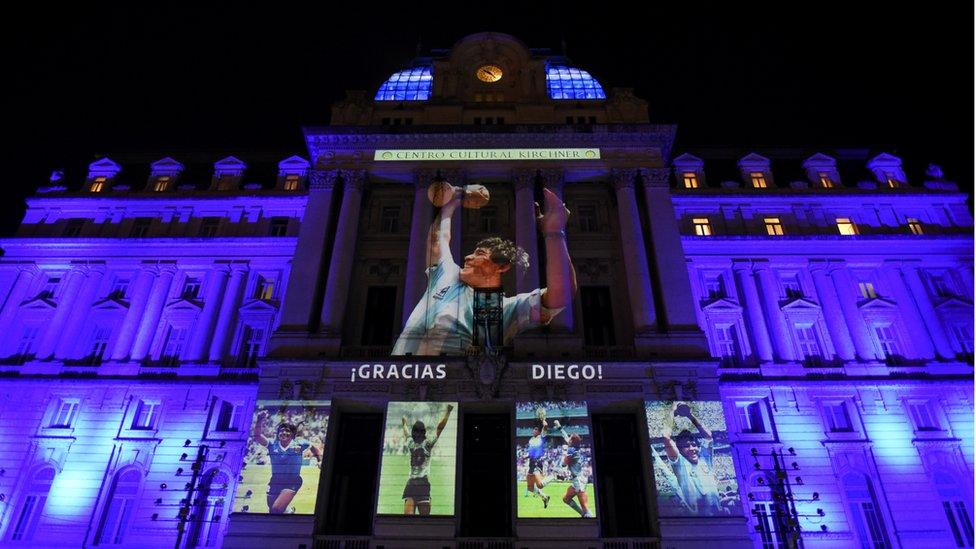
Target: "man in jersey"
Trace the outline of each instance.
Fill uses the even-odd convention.
[[[392,355],[432,356],[465,354],[472,341],[473,329],[473,298],[475,289],[501,289],[503,275],[515,265],[528,266],[527,254],[510,241],[495,237],[485,239],[476,244],[474,251],[465,257],[462,266],[456,265],[450,249],[452,215],[461,202],[463,191],[456,187],[454,198],[442,206],[429,231],[428,266],[428,284],[424,294],[410,315],[392,350]],[[544,188],[545,212],[541,214],[537,204],[537,222],[545,241],[547,287],[503,299],[502,310],[503,341],[497,345],[507,344],[518,332],[545,325],[565,307],[570,306],[577,289],[576,277],[566,244],[565,229],[569,211],[555,193]]]
[[[268,411],[260,411],[252,435],[253,441],[267,448],[272,471],[267,494],[267,502],[270,514],[281,514],[295,510],[288,507],[303,484],[301,469],[305,452],[308,451],[321,464],[321,456],[317,447],[305,440],[296,438],[298,429],[294,424],[282,423],[277,426],[274,440],[270,441],[264,436],[262,427],[268,416]]]
[[[418,514],[424,516],[429,515],[431,510],[431,486],[428,478],[430,470],[431,453],[449,419],[454,406],[448,404],[443,417],[437,425],[434,436],[429,439],[426,434],[426,425],[418,419],[408,430],[408,419],[404,416],[402,422],[404,434],[407,439],[407,447],[410,458],[410,471],[408,480],[402,495],[404,502],[404,515]]]
[[[565,429],[556,419],[553,426],[560,432],[567,444],[562,463],[568,469],[571,483],[563,498],[563,502],[577,512],[583,518],[594,518],[588,508],[588,496],[586,492],[586,488],[589,479],[583,471],[584,459],[581,448],[582,438],[577,432],[567,436]]]
[[[690,513],[702,516],[721,514],[722,510],[718,484],[712,468],[712,434],[692,413],[688,403],[676,402],[672,408],[672,412],[662,428],[662,434],[667,461],[673,470],[680,492],[679,496]],[[673,437],[676,417],[686,417],[699,432],[701,442],[689,430],[683,430]]]
[[[545,442],[544,438],[546,435],[547,423],[545,419],[539,419],[537,424],[533,427],[532,434],[527,445],[527,454],[529,459],[528,470],[526,477],[526,485],[528,493],[542,499],[543,507],[547,508],[550,500],[549,496],[541,491],[551,479],[543,478],[543,459],[545,455]]]

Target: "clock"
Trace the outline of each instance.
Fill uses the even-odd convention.
[[[494,65],[483,65],[477,69],[476,74],[477,78],[483,82],[488,83],[493,83],[499,81],[503,75],[502,69]]]

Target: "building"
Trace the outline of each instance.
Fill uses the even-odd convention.
[[[31,198],[17,236],[0,241],[0,370],[0,537],[10,547],[586,547],[792,547],[917,547],[973,547],[973,221],[963,194],[933,166],[922,179],[908,178],[897,157],[860,151],[673,154],[674,126],[649,123],[646,103],[625,89],[610,89],[566,59],[526,47],[512,36],[489,33],[471,36],[392,75],[373,96],[355,91],[333,107],[332,126],[306,128],[307,157],[286,157],[258,184],[238,157],[220,158],[205,176],[169,157],[136,168],[104,158],[93,163],[78,189],[54,181]],[[437,191],[446,182],[466,190],[467,208]]]

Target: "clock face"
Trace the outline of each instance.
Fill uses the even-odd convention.
[[[503,75],[502,69],[494,65],[485,65],[478,68],[476,72],[477,79],[487,83],[493,83],[499,81]]]

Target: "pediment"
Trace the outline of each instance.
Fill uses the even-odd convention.
[[[121,171],[122,166],[108,157],[104,157],[89,164],[89,171],[92,172],[100,172],[98,173],[109,172],[116,173]]]
[[[22,302],[20,306],[21,309],[34,310],[49,310],[56,309],[57,305],[54,301],[49,298],[43,297],[36,297],[29,300]]]
[[[702,306],[702,310],[708,312],[741,312],[742,308],[738,303],[728,298],[719,298],[708,301]]]
[[[859,304],[859,309],[864,310],[893,310],[897,309],[897,304],[891,301],[881,298],[873,298]]]
[[[821,309],[819,304],[806,298],[800,297],[798,298],[794,298],[781,306],[782,311],[817,311]]]
[[[168,312],[187,311],[198,311],[202,309],[202,303],[198,301],[185,298],[179,298],[173,301],[172,301],[165,306],[164,310]]]
[[[951,297],[934,306],[937,310],[956,311],[967,311],[972,314],[973,308],[973,303],[956,297]]]
[[[151,168],[152,173],[176,173],[181,172],[185,169],[183,164],[170,157],[165,157],[152,163]]]
[[[309,161],[298,155],[294,155],[283,160],[278,163],[279,170],[285,171],[286,170],[307,170],[310,166]]]
[[[127,311],[129,308],[129,303],[121,299],[111,297],[107,297],[94,303],[92,306],[93,309],[99,311],[114,311],[112,310]]]
[[[836,159],[823,153],[817,153],[805,159],[802,165],[804,168],[815,167],[836,167]]]
[[[245,162],[233,156],[229,156],[217,161],[214,165],[215,169],[223,171],[243,171],[247,166]]]
[[[672,164],[677,167],[701,167],[704,163],[702,159],[688,153],[685,153],[672,160]]]
[[[247,302],[239,308],[240,312],[274,312],[278,309],[266,301],[257,299],[254,299]]]
[[[756,153],[749,153],[738,161],[739,166],[761,166],[768,167],[770,163],[769,159],[763,156]]]
[[[902,161],[899,157],[886,153],[881,153],[868,161],[867,166],[871,169],[878,167],[890,167],[901,166]]]

